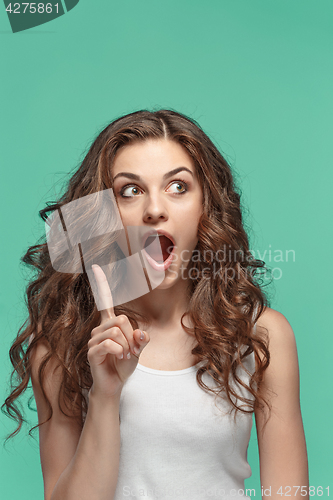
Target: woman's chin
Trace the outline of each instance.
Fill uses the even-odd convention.
[[[174,265],[176,266],[171,265],[165,272],[165,277],[161,284],[159,284],[156,288],[156,290],[166,289],[170,288],[174,286],[178,283],[184,281],[184,277],[183,277],[181,272],[178,267],[178,266]]]

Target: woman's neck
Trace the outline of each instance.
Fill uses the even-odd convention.
[[[142,329],[161,330],[173,328],[180,325],[180,321],[181,317],[188,308],[190,298],[187,280],[180,280],[171,287],[162,289],[158,288],[132,302],[130,306],[133,310],[142,314],[147,319],[147,323],[142,325]]]

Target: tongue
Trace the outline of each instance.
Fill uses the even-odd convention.
[[[165,261],[170,255],[172,249],[170,249],[170,253],[166,250],[170,247],[174,245],[169,238],[163,235],[158,237],[154,236],[148,237],[145,244],[145,247],[150,246],[146,250],[147,252],[156,262],[161,263]],[[163,261],[161,261],[161,254],[160,245],[162,250],[163,256]],[[160,246],[157,239],[159,237]]]

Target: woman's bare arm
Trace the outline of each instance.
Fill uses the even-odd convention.
[[[259,319],[257,324],[268,329],[269,335],[269,348],[271,356],[271,362],[264,374],[262,389],[262,395],[272,403],[272,411],[270,419],[265,427],[263,415],[260,411],[255,412],[260,461],[260,475],[263,499],[280,500],[286,496],[301,500],[309,500],[308,491],[309,483],[307,451],[300,406],[299,387],[299,369],[296,342],[293,330],[285,317],[280,313],[268,307]]]
[[[44,482],[44,500],[110,500],[113,496],[116,488],[118,473],[120,445],[119,412],[120,393],[112,398],[101,401],[90,393],[88,409],[84,426],[82,430],[74,423],[75,419],[62,414],[58,406],[58,395],[61,381],[60,370],[52,359],[47,366],[45,373],[45,391],[53,410],[53,415],[50,421],[42,425],[39,429],[41,463]],[[31,357],[32,367],[32,383],[37,406],[39,423],[47,419],[48,412],[46,403],[42,394],[37,375],[39,364],[48,351],[47,346],[40,341]]]
[[[107,307],[101,311],[101,323],[91,331],[87,355],[93,380],[89,395],[88,411],[82,431],[74,424],[75,420],[62,414],[58,404],[58,398],[62,376],[60,368],[51,364],[46,375],[46,394],[51,403],[54,414],[49,422],[42,425],[40,429],[40,444],[45,493],[45,500],[110,500],[114,495],[117,485],[120,449],[120,432],[119,409],[121,391],[125,381],[135,370],[140,354],[150,340],[149,335],[138,329],[134,330],[126,315],[115,316],[111,291],[104,273],[100,266],[94,264],[93,269],[102,303]],[[38,380],[38,368],[41,360],[48,351],[47,344],[40,343],[32,356],[32,380],[39,418],[45,420],[47,408]]]

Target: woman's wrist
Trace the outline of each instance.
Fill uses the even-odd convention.
[[[93,385],[92,385],[88,393],[88,399],[89,403],[93,400],[95,404],[106,405],[112,405],[117,404],[119,405],[121,393],[123,385],[120,386],[118,390],[114,393],[108,393],[108,394],[96,392]]]

